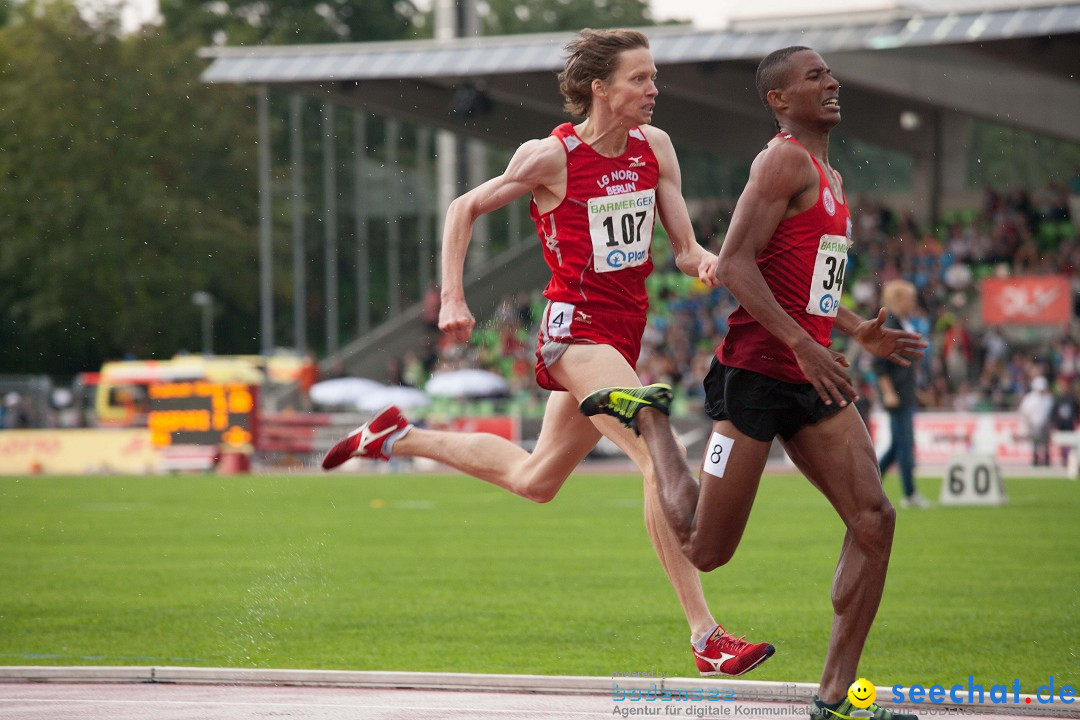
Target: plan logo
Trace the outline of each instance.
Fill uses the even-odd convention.
[[[839,306],[839,300],[829,293],[825,293],[821,298],[819,304],[820,310],[826,315],[831,315]]]
[[[611,268],[618,269],[625,267],[630,267],[642,264],[646,260],[647,250],[631,251],[625,251],[617,249],[610,252],[606,258],[607,263]]]

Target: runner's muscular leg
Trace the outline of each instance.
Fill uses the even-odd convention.
[[[679,454],[671,438],[670,424],[664,414],[644,408],[637,415],[638,426],[648,444],[658,480],[660,503],[685,555],[700,570],[709,571],[726,564],[732,557],[742,537],[767,459],[771,442],[760,441],[743,434],[729,421],[714,421],[713,432],[730,441],[730,447],[708,445],[703,459],[700,483],[694,478],[683,454]]]
[[[850,406],[816,424],[805,426],[783,445],[795,464],[831,503],[847,527],[832,587],[834,616],[820,690],[821,699],[831,702],[841,699],[856,677],[861,653],[881,600],[891,550],[895,519],[895,511],[883,492],[874,450],[865,426],[854,407]]]
[[[423,457],[435,460],[533,501],[542,503],[550,501],[557,493],[569,475],[593,448],[601,434],[577,409],[577,402],[568,392],[554,392],[549,396],[539,438],[532,453],[501,437],[487,433],[471,433],[440,431],[415,428],[394,444],[394,455]]]
[[[659,559],[675,591],[691,629],[696,634],[707,632],[716,624],[705,600],[699,575],[681,551],[678,541],[664,516],[657,497],[657,487],[651,459],[642,439],[610,417],[597,416],[589,418],[596,428],[623,450],[643,474],[645,524]],[[637,386],[641,384],[635,372],[617,350],[606,345],[571,345],[560,360],[549,369],[553,377],[579,399],[598,389],[614,385]],[[670,441],[678,450],[685,464],[685,453],[668,430]]]

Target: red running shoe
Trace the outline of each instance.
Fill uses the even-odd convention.
[[[396,406],[388,406],[379,412],[370,420],[355,430],[329,450],[322,461],[323,470],[329,470],[339,466],[354,456],[368,459],[389,460],[389,455],[383,452],[383,446],[388,436],[412,426]]]
[[[774,645],[766,643],[754,644],[744,641],[745,636],[737,638],[726,632],[719,624],[706,643],[704,651],[700,651],[692,645],[697,667],[702,676],[726,675],[731,676],[739,676],[754,668],[769,658],[775,651]]]

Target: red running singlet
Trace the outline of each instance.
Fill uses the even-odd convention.
[[[656,191],[659,175],[657,159],[640,128],[633,128],[628,133],[626,150],[619,157],[609,158],[601,155],[578,137],[571,123],[564,123],[551,132],[563,144],[567,158],[567,184],[564,200],[550,212],[540,215],[534,200],[529,207],[552,277],[543,295],[552,301],[569,303],[589,311],[644,314],[649,306],[645,280],[653,268],[650,249],[656,213]]]
[[[846,198],[835,198],[821,164],[810,155],[819,176],[819,195],[816,203],[805,211],[780,222],[773,235],[755,261],[778,304],[818,342],[827,348],[831,343],[830,335],[840,303],[847,264],[847,252],[852,240],[852,226]],[[800,384],[809,382],[800,369],[790,348],[761,325],[740,305],[730,316],[728,333],[716,351],[716,357],[724,365],[760,373],[785,382]],[[779,134],[785,140],[803,147],[792,135]]]

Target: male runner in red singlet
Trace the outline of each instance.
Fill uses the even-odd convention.
[[[715,420],[698,485],[671,435],[658,389],[607,388],[582,401],[583,414],[609,414],[640,430],[649,445],[658,478],[660,501],[686,555],[701,571],[713,570],[729,561],[741,538],[775,435],[797,466],[831,503],[847,527],[832,590],[834,618],[822,679],[811,715],[816,718],[851,717],[857,712],[845,695],[857,676],[858,662],[881,598],[892,542],[895,512],[883,492],[873,445],[852,401],[858,397],[846,373],[845,357],[828,349],[833,324],[876,355],[907,366],[927,346],[918,335],[884,327],[886,311],[867,321],[839,305],[852,227],[840,177],[828,164],[829,131],[840,121],[839,84],[819,54],[806,47],[791,47],[769,54],[757,68],[757,90],[781,130],[754,161],[719,257],[718,276],[740,303],[705,381],[707,413]],[[868,709],[879,720],[915,719],[871,705]]]
[[[668,134],[650,125],[657,96],[656,70],[645,35],[631,30],[585,30],[566,48],[570,53],[559,79],[567,110],[584,121],[559,125],[548,138],[527,141],[517,150],[504,173],[457,198],[449,207],[444,229],[441,329],[459,343],[469,340],[476,323],[465,301],[462,281],[464,261],[476,218],[531,193],[531,211],[552,277],[544,293],[548,300],[538,340],[536,376],[541,387],[551,390],[540,434],[533,453],[491,434],[442,432],[412,427],[396,407],[386,408],[331,449],[322,463],[327,470],[354,456],[387,460],[390,454],[431,458],[536,502],[549,502],[603,434],[616,443],[644,474],[646,526],[691,627],[691,644],[697,666],[702,675],[740,675],[766,660],[775,650],[769,643],[750,643],[731,635],[715,622],[705,601],[697,571],[683,555],[657,501],[654,471],[645,442],[610,417],[587,419],[578,412],[578,400],[611,383],[640,387],[635,368],[649,305],[644,281],[652,269],[650,249],[655,219],[658,215],[669,235],[679,270],[714,287],[716,257],[697,244],[682,194],[679,164]]]

